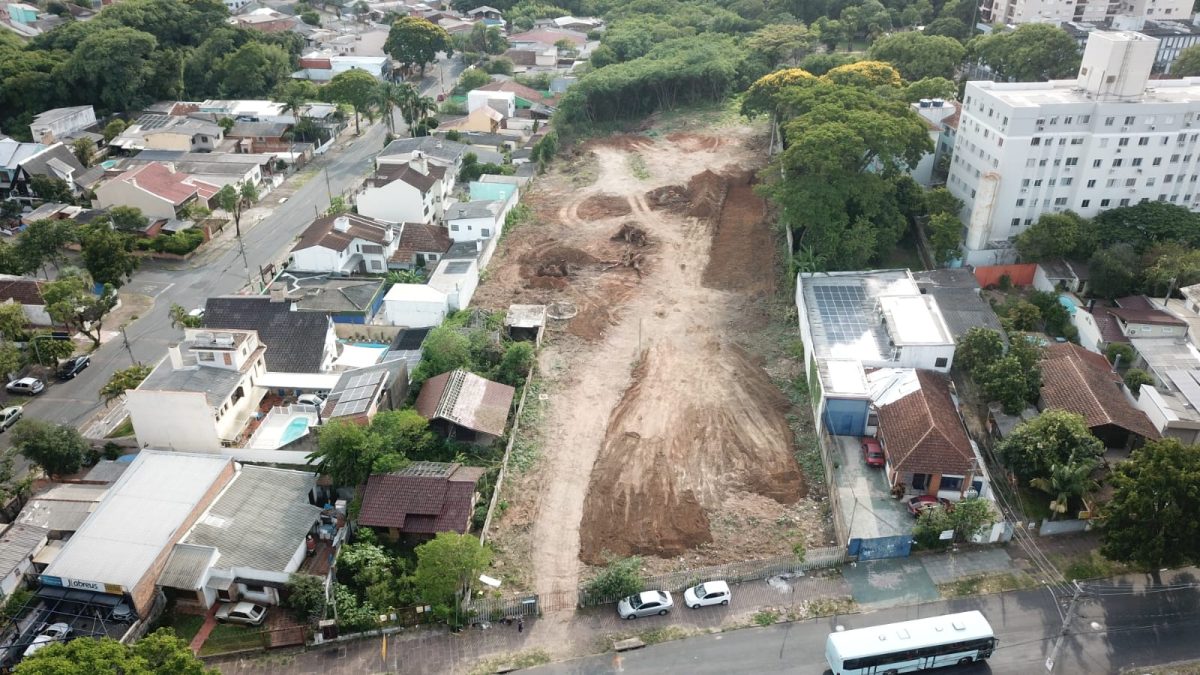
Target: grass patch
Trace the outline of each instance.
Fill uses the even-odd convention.
[[[752,620],[754,624],[763,627],[775,624],[779,618],[779,614],[777,612],[770,610],[761,610],[753,615]]]
[[[627,162],[629,169],[633,176],[639,180],[645,180],[650,179],[651,175],[646,165],[643,157],[637,153],[633,153],[628,156]]]
[[[951,599],[998,593],[1028,588],[1037,587],[1037,580],[1022,572],[1017,573],[1006,573],[991,575],[978,575],[939,585],[938,589],[941,596],[946,599]]]
[[[647,135],[663,134],[686,130],[695,130],[702,127],[707,129],[745,124],[746,120],[740,115],[741,95],[729,97],[719,101],[714,101],[662,111],[656,114],[652,132]]]
[[[1049,506],[1050,497],[1044,493],[1027,486],[1018,486],[1018,495],[1022,512],[1028,520],[1039,522],[1054,515]]]
[[[175,634],[186,642],[190,642],[195,636],[204,622],[204,616],[178,613],[172,609],[168,609],[159,620],[157,627],[164,627],[173,629]]]
[[[802,618],[811,618],[854,613],[858,611],[858,606],[852,598],[846,597],[842,598],[826,598],[810,601],[804,605]]]
[[[819,442],[816,434],[805,430],[798,419],[793,416],[789,415],[788,420],[795,437],[795,457],[810,485],[822,485],[826,484],[825,468],[822,458]]]
[[[1187,662],[1171,664],[1153,667],[1138,667],[1122,670],[1120,675],[1200,675],[1200,661]]]
[[[679,626],[666,626],[661,628],[649,629],[641,631],[637,634],[638,638],[648,645],[652,645],[684,638],[691,636],[691,632]]]
[[[1062,573],[1069,580],[1082,580],[1100,578],[1105,578],[1125,573],[1139,571],[1135,568],[1124,564],[1109,560],[1094,549],[1083,554],[1073,555],[1053,554],[1049,556],[1050,560]]]
[[[488,659],[469,671],[470,675],[486,675],[497,672],[503,668],[510,668],[514,670],[521,670],[547,664],[551,662],[551,656],[543,649],[532,649],[524,651]]]
[[[541,454],[537,436],[546,401],[540,399],[542,392],[542,381],[535,375],[528,383],[529,388],[519,420],[519,426],[509,459],[509,470],[518,474],[523,473],[533,466]]]
[[[106,435],[106,438],[117,438],[128,437],[134,435],[134,430],[131,417],[127,417],[123,422],[113,429],[110,433]]]
[[[899,268],[907,268],[915,270],[923,270],[927,267],[917,251],[917,246],[910,236],[905,236],[884,259],[882,267],[886,269]]]
[[[265,648],[267,636],[260,628],[226,624],[217,624],[200,650],[200,656],[212,655],[257,648]]]

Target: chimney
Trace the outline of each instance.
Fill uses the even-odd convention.
[[[428,162],[426,157],[418,151],[414,153],[412,160],[409,161],[409,166],[422,175],[428,175]]]
[[[334,231],[343,232],[347,232],[350,226],[350,221],[348,217],[344,215],[340,215],[335,218],[333,224]]]
[[[390,244],[393,240],[395,235],[394,228],[390,225],[386,225],[384,229],[384,242]]]
[[[478,239],[475,242],[477,252],[480,252],[482,249],[482,240]]]
[[[179,344],[169,346],[168,350],[168,354],[173,370],[178,370],[183,368],[183,359]]]
[[[276,282],[271,284],[270,289],[270,303],[281,303],[286,301],[287,292],[286,289],[286,284],[281,282]]]

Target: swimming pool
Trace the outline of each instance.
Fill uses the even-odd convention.
[[[1059,294],[1058,299],[1059,303],[1065,307],[1070,315],[1074,315],[1078,309],[1079,305],[1074,297],[1066,294]]]
[[[305,416],[294,417],[283,430],[279,439],[279,446],[286,445],[307,434],[310,424],[310,420]]]
[[[342,341],[344,345],[373,349],[390,349],[390,344],[371,342],[356,342]]]

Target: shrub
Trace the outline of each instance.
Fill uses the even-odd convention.
[[[326,601],[324,583],[317,577],[305,574],[292,574],[287,583],[288,596],[285,604],[297,620],[304,621],[313,621],[324,616]]]
[[[112,461],[116,460],[124,454],[122,447],[114,442],[109,441],[104,445],[102,454],[104,459]]]
[[[634,594],[640,591],[645,582],[641,572],[641,557],[633,556],[624,559],[611,557],[603,570],[585,585],[585,593],[588,600],[593,603],[597,603]]]

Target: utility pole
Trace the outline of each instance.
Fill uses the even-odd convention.
[[[1047,672],[1052,672],[1057,658],[1061,650],[1063,642],[1076,615],[1078,603],[1081,594],[1081,590],[1077,581],[1072,581],[1074,588],[1074,592],[1065,615],[1063,619],[1063,623],[1059,634],[1056,640],[1050,656],[1046,659],[1045,664]]]
[[[123,339],[124,346],[130,356],[132,365],[139,365],[133,354],[129,340],[127,335],[125,326],[123,324],[120,329]]]

